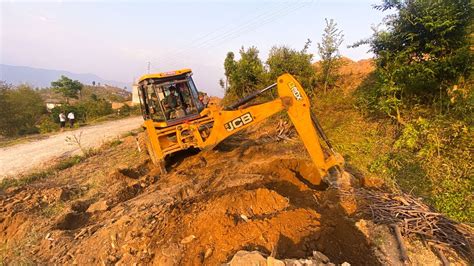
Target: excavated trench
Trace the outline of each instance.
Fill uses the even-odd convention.
[[[314,171],[311,161],[286,150],[277,144],[254,145],[243,145],[239,143],[214,150],[197,153],[193,151],[176,154],[172,164],[167,165],[169,173],[162,176],[145,158],[131,167],[113,170],[100,179],[101,185],[83,180],[88,185],[81,185],[85,192],[70,199],[60,200],[63,211],[48,218],[40,218],[33,210],[32,199],[42,199],[44,190],[26,190],[33,196],[16,206],[6,204],[3,208],[4,220],[0,220],[1,229],[8,230],[0,236],[0,241],[25,238],[30,234],[23,228],[23,234],[13,234],[14,227],[21,228],[35,224],[35,231],[39,236],[32,248],[32,263],[43,263],[114,264],[119,262],[125,264],[142,263],[191,265],[227,263],[238,250],[257,250],[267,256],[272,256],[278,259],[310,257],[314,251],[321,251],[334,263],[348,262],[352,265],[376,265],[380,264],[368,240],[356,226],[347,209],[357,209],[356,205],[342,201],[337,192],[323,183],[316,186],[305,181],[311,178]],[[14,211],[20,206],[32,206],[29,210]],[[18,197],[27,197],[25,192],[19,192]]]
[[[330,189],[323,181],[317,186],[306,181],[314,178],[314,167],[309,159],[296,159],[292,156],[272,156],[272,150],[265,153],[262,147],[242,144],[233,145],[226,143],[225,147],[218,147],[217,150],[198,153],[194,150],[177,154],[173,159],[173,164],[168,166],[171,171],[168,175],[161,177],[156,184],[162,189],[169,191],[180,184],[176,191],[175,200],[162,215],[166,216],[164,227],[159,225],[160,233],[152,237],[150,248],[154,254],[152,262],[160,264],[170,263],[187,264],[206,264],[211,265],[229,261],[238,250],[257,250],[266,255],[271,255],[279,259],[290,258],[308,258],[316,250],[326,254],[333,263],[349,262],[353,265],[376,265],[380,263],[365,235],[357,228],[347,212],[347,204],[351,210],[357,209],[353,202],[342,204],[336,189]]]

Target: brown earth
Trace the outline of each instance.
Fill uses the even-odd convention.
[[[357,213],[358,207],[354,200],[339,197],[337,191],[322,184],[318,186],[309,185],[304,178],[311,174],[313,166],[300,142],[272,142],[260,143],[256,141],[264,132],[271,135],[272,125],[268,124],[255,132],[246,132],[230,139],[211,151],[187,151],[179,153],[170,158],[169,173],[163,176],[151,165],[144,152],[138,152],[135,139],[127,136],[119,146],[107,146],[99,153],[72,167],[57,173],[54,177],[38,181],[19,188],[12,188],[0,192],[0,262],[38,264],[116,264],[151,263],[159,265],[174,264],[192,265],[199,264],[213,265],[226,262],[239,250],[257,250],[266,256],[271,255],[277,258],[307,258],[316,250],[325,254],[334,263],[348,262],[355,265],[399,264],[397,246],[388,230],[360,219]],[[420,248],[426,252],[418,263],[438,263],[436,257],[427,248]]]
[[[363,59],[358,61],[354,61],[346,57],[342,57],[340,60],[340,66],[338,70],[338,74],[341,78],[336,82],[336,86],[343,89],[345,93],[351,92],[358,87],[369,74],[375,70],[375,63],[373,59]],[[320,73],[320,63],[316,62],[314,65],[315,70]]]
[[[168,174],[162,175],[149,161],[140,135],[142,151],[138,152],[135,137],[125,137],[120,144],[106,145],[95,155],[46,179],[39,180],[21,187],[0,191],[0,264],[70,264],[89,265],[93,264],[118,265],[148,264],[165,265],[213,265],[229,262],[239,250],[258,251],[264,255],[282,259],[311,257],[314,251],[323,252],[334,264],[348,262],[352,265],[403,265],[399,258],[399,250],[394,236],[386,226],[375,225],[362,214],[359,200],[324,184],[312,185],[304,179],[311,179],[313,166],[301,142],[297,139],[283,140],[271,137],[278,133],[274,121],[269,120],[265,125],[227,139],[214,150],[198,152],[191,150],[178,153],[168,159]],[[405,241],[411,265],[440,265],[438,258],[417,239]],[[348,71],[347,76],[360,75],[369,68],[371,63],[364,62],[359,70]],[[362,179],[362,185],[383,186],[378,179]],[[449,261],[460,265],[468,264],[447,252]]]

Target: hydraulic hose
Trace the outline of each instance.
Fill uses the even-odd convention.
[[[254,99],[259,95],[277,86],[277,83],[275,83],[261,90],[255,92],[243,98],[232,104],[231,105],[224,108],[225,111],[234,110],[246,103]]]

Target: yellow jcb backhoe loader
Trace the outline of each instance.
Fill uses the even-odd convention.
[[[273,115],[282,111],[287,112],[317,169],[313,180],[307,180],[314,184],[319,184],[323,177],[327,176],[331,170],[342,170],[344,160],[341,155],[335,152],[316,118],[310,111],[310,102],[302,87],[294,77],[289,74],[284,74],[277,78],[277,82],[240,100],[229,106],[225,107],[214,105],[206,106],[200,98],[192,78],[192,72],[189,68],[175,71],[144,75],[139,80],[138,89],[146,134],[147,149],[153,163],[161,168],[162,172],[166,173],[165,158],[170,154],[193,147],[203,150],[211,149],[229,136],[268,118]],[[251,106],[244,106],[259,95],[276,87],[278,92],[278,98],[268,102]],[[329,149],[328,153],[324,153],[319,138],[325,142]]]

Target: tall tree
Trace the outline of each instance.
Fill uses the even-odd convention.
[[[55,92],[60,93],[66,98],[66,102],[69,103],[69,98],[73,98],[78,99],[78,95],[82,89],[84,85],[77,80],[73,80],[63,75],[56,81],[51,82],[51,87]]]
[[[318,53],[321,58],[321,77],[320,79],[323,84],[323,89],[325,93],[327,91],[328,87],[333,86],[337,78],[337,72],[340,65],[340,61],[339,48],[343,41],[343,37],[342,30],[337,29],[337,23],[332,19],[325,19],[326,25],[322,38],[321,43],[318,43]]]
[[[236,66],[236,62],[234,58],[235,56],[233,52],[228,52],[225,59],[224,63],[225,75],[226,79],[225,80],[225,86],[222,88],[225,88],[226,92],[230,89],[229,80],[231,79],[231,75],[235,72]]]
[[[275,46],[271,48],[266,64],[267,64],[269,73],[269,78],[276,81],[277,77],[285,73],[289,73],[295,76],[302,85],[307,94],[312,95],[313,93],[313,89],[316,84],[316,78],[314,69],[311,62],[313,55],[307,52],[310,43],[309,39],[304,48],[300,51],[284,46],[277,47]]]
[[[256,90],[264,84],[265,78],[265,70],[261,61],[258,56],[259,52],[256,47],[251,47],[246,50],[242,47],[239,52],[241,58],[237,61],[234,60],[233,52],[228,52],[224,65],[229,84],[226,94],[238,97],[241,97]]]

